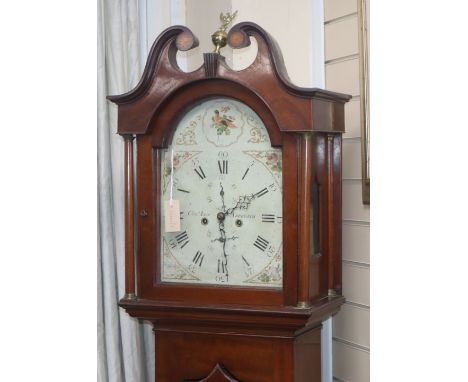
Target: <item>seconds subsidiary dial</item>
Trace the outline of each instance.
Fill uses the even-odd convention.
[[[162,203],[171,197],[180,201],[181,227],[180,232],[161,232],[161,282],[169,282],[282,288],[282,149],[272,148],[266,127],[253,110],[240,102],[224,98],[204,102],[190,110],[180,121],[173,136],[172,146],[163,153],[161,164],[162,177],[161,186]]]

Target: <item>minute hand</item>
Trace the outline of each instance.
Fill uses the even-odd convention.
[[[257,195],[255,194],[250,194],[252,195],[248,195],[240,196],[237,201],[235,206],[226,210],[225,214],[228,215],[233,214],[233,212],[237,209],[247,209],[252,201],[253,200],[255,199]]]

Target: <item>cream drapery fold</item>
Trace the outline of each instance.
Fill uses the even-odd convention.
[[[124,293],[124,239],[123,140],[117,133],[117,118],[116,107],[105,99],[106,95],[124,93],[136,86],[141,74],[140,67],[138,5],[137,0],[98,0],[97,56],[98,126],[98,257],[97,261],[98,279],[98,323],[97,327],[98,341],[98,382],[137,382],[152,381],[154,377],[154,343],[150,325],[141,323],[132,318],[116,305]]]

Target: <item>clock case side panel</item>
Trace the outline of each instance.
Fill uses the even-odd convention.
[[[171,94],[154,114],[146,135],[140,136],[137,142],[139,160],[137,164],[138,192],[138,210],[152,211],[148,216],[138,216],[139,236],[139,298],[173,301],[189,301],[202,304],[216,304],[222,302],[226,304],[295,305],[297,290],[296,276],[297,240],[297,199],[297,141],[294,135],[281,133],[272,112],[260,98],[248,89],[234,82],[218,79],[197,81],[185,86]],[[167,148],[171,141],[176,127],[184,113],[201,102],[216,97],[230,98],[242,102],[254,110],[266,126],[273,146],[283,148],[283,165],[289,169],[283,182],[283,207],[285,212],[283,220],[283,259],[284,266],[282,290],[270,288],[198,285],[188,284],[164,283],[160,281],[160,268],[161,244],[159,240],[161,225],[161,208],[159,198],[161,160],[160,156],[161,150]]]
[[[312,193],[310,200],[311,209],[318,209],[317,218],[311,223],[318,226],[318,248],[314,248],[312,234],[311,235],[309,286],[310,304],[327,296],[340,295],[342,291],[341,284],[342,277],[341,264],[342,252],[341,245],[341,208],[341,135],[337,134],[316,133],[312,137],[312,144],[314,148],[313,167],[311,186],[317,188],[316,194]]]
[[[299,180],[298,215],[299,226],[298,275],[298,286],[299,306],[309,306],[327,297],[341,294],[341,134],[334,134],[317,132],[312,134],[307,133],[299,134],[298,157]]]
[[[331,266],[329,286],[329,295],[342,295],[342,138],[341,134],[334,134],[331,146],[333,153],[333,159],[329,165],[332,169],[334,183],[332,185],[333,191],[332,195],[333,199],[333,210],[332,210],[329,218],[332,220],[331,229],[334,233],[333,240],[333,250],[329,255],[333,258],[330,262]]]
[[[310,224],[318,226],[318,238],[317,248],[314,248],[313,238],[313,234],[311,234],[308,251],[310,260],[309,273],[309,303],[328,295],[328,263],[326,259],[327,252],[326,248],[327,236],[327,230],[324,229],[327,219],[326,210],[327,212],[326,185],[326,152],[325,141],[322,134],[317,133],[312,135],[312,145],[313,149],[312,166],[311,182],[309,186],[311,189],[311,197],[306,202],[308,203],[306,208],[312,210],[311,214],[317,213],[319,219],[314,219]],[[317,189],[315,196],[312,190],[314,184]],[[316,227],[310,227],[309,232],[313,231]]]

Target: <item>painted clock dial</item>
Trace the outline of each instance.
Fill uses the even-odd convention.
[[[180,201],[181,230],[177,232],[164,232],[164,225],[161,231],[161,282],[168,282],[282,288],[282,149],[272,147],[268,133],[262,121],[251,108],[233,99],[219,98],[206,101],[193,108],[182,117],[176,128],[170,148],[163,151],[162,160],[161,203],[172,198]]]

